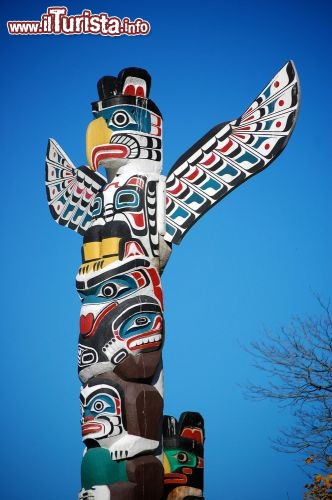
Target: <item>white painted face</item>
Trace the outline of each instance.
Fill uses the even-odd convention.
[[[80,396],[82,417],[81,421],[82,433],[82,437],[83,441],[92,439],[97,441],[101,444],[109,443],[115,437],[120,435],[124,430],[122,420],[121,398],[118,391],[113,387],[104,383],[91,386],[87,384],[82,388]]]

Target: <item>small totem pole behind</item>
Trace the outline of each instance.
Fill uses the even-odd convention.
[[[76,286],[82,302],[78,354],[78,369],[81,382],[82,433],[85,450],[82,462],[82,488],[78,498],[101,500],[146,500],[203,498],[203,459],[204,423],[200,414],[191,412],[182,413],[178,423],[174,417],[163,417],[162,347],[164,338],[163,300],[160,276],[169,257],[172,243],[179,243],[186,232],[207,210],[240,184],[269,165],[284,147],[294,127],[298,105],[298,84],[294,65],[289,61],[239,119],[217,125],[176,162],[166,179],[161,175],[162,161],[162,119],[160,111],[149,97],[151,79],[147,71],[139,68],[126,68],[116,77],[103,77],[98,83],[99,100],[92,104],[94,118],[87,130],[86,145],[89,167],[75,168],[58,144],[50,138],[47,152],[46,171],[47,195],[51,214],[57,222],[78,232],[83,236],[82,262],[77,275]],[[100,166],[105,167],[107,179],[97,172]]]

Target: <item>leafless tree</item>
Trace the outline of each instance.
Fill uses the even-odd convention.
[[[280,436],[274,440],[274,447],[280,451],[289,452],[302,452],[307,457],[315,455],[315,464],[324,470],[332,455],[332,321],[329,308],[318,298],[321,310],[321,314],[317,317],[295,318],[289,326],[282,328],[278,334],[266,332],[265,340],[261,342],[252,342],[247,350],[253,355],[255,366],[266,373],[267,379],[264,386],[251,383],[247,384],[247,393],[251,399],[275,399],[282,405],[290,405],[294,417],[294,426],[288,429],[280,431]]]

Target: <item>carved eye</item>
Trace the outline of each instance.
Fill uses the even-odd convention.
[[[110,120],[110,125],[113,125],[117,127],[122,128],[126,126],[130,123],[136,123],[129,115],[127,112],[123,111],[116,111],[112,116]]]
[[[114,283],[110,282],[105,284],[101,287],[100,291],[97,296],[99,297],[114,298],[118,296],[118,295],[122,295],[125,291],[129,290],[129,287],[120,283]]]
[[[179,463],[183,464],[184,463],[188,462],[188,455],[184,452],[179,452],[176,456],[177,459]]]
[[[99,413],[101,412],[105,409],[109,407],[111,405],[106,404],[104,401],[100,400],[96,400],[93,405],[92,408],[92,410]]]
[[[130,326],[129,325],[128,331],[134,329],[143,327],[149,324],[150,323],[150,319],[148,317],[144,316],[139,316],[134,320]]]
[[[109,283],[102,287],[102,295],[106,297],[114,297],[117,293],[117,288],[115,284],[111,283]]]

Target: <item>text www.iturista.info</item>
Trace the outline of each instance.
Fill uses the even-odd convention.
[[[145,35],[149,33],[151,28],[148,22],[140,18],[138,18],[133,21],[126,17],[122,19],[114,16],[110,18],[107,13],[94,14],[88,9],[83,10],[82,14],[68,16],[68,9],[65,7],[49,7],[46,13],[42,15],[40,21],[8,21],[7,26],[9,34],[16,35],[23,35],[64,34],[68,35],[83,34],[91,34],[107,36],[115,36],[126,35],[130,36]]]

